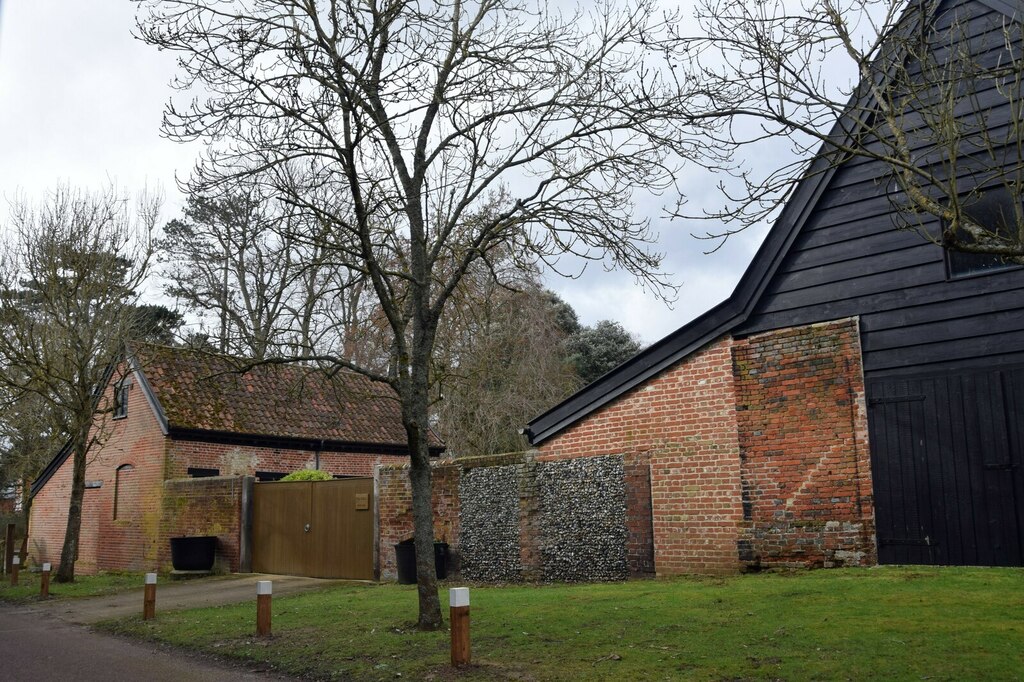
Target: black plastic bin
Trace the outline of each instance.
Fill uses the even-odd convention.
[[[409,539],[394,545],[396,554],[396,561],[399,584],[415,584],[417,575],[415,545],[413,539]],[[435,571],[438,579],[447,579],[449,552],[449,544],[442,542],[434,542]]]
[[[216,554],[217,536],[196,536],[194,537],[179,537],[170,539],[172,564],[175,571],[207,571],[212,570]]]

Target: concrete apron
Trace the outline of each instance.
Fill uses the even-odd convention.
[[[314,590],[346,582],[342,581],[295,576],[255,574],[233,574],[228,576],[173,582],[163,579],[158,582],[156,596],[156,615],[168,611],[249,602],[256,606],[256,581],[267,580],[273,581],[273,595],[278,596]],[[110,619],[141,615],[143,602],[143,578],[139,576],[139,589],[113,595],[79,599],[57,599],[25,605],[24,610],[48,615],[70,623],[89,624]],[[60,584],[52,584],[51,591],[59,595]]]

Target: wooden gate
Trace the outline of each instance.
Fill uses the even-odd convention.
[[[1024,566],[1024,445],[1024,368],[912,378],[868,380],[869,425],[880,563]]]
[[[272,482],[258,483],[254,486],[252,531],[253,571],[263,573],[298,575],[317,577],[373,580],[374,576],[374,544],[373,479],[366,478],[311,482]]]

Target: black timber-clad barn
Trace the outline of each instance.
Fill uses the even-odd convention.
[[[851,159],[833,168],[819,156],[795,192],[730,298],[529,423],[526,433],[535,446],[559,433],[725,333],[737,338],[766,331],[852,317],[859,318],[874,493],[877,552],[880,563],[967,565],[1024,565],[1024,269],[989,258],[950,253],[911,230],[898,229],[892,192],[891,172],[875,160]],[[1003,26],[1024,21],[1024,7],[1006,0],[950,0],[938,8],[936,22],[949,21],[952,8],[971,30],[971,45],[991,46],[992,56],[1003,47]],[[976,102],[991,126],[1003,125],[1019,114],[982,91]],[[941,231],[937,221],[921,225],[935,235]]]

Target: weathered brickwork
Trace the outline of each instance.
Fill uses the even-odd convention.
[[[375,474],[377,491],[378,517],[378,552],[380,576],[382,580],[397,580],[396,558],[394,545],[413,536],[412,494],[409,478],[409,465],[400,465],[379,466]],[[457,547],[459,529],[459,489],[461,469],[447,461],[432,466],[433,509],[434,513],[434,539]],[[455,573],[458,569],[458,565],[450,567]]]
[[[167,478],[185,478],[189,467],[216,469],[221,476],[254,475],[258,472],[287,473],[300,469],[316,469],[319,458],[319,468],[333,475],[370,477],[378,464],[400,464],[408,460],[407,456],[381,455],[357,453],[319,452],[291,449],[234,445],[201,441],[174,440],[168,444]]]
[[[627,534],[626,542],[628,571],[631,576],[655,575],[651,495],[650,452],[632,453],[624,459],[623,465],[626,500],[626,515],[625,519]]]
[[[692,355],[542,444],[538,461],[555,461],[620,453],[625,457],[631,574],[643,566],[643,525],[635,526],[648,504],[653,522],[654,565],[658,574],[731,572],[747,566],[812,566],[865,565],[876,562],[867,426],[857,320],[852,319],[764,333],[736,341],[726,336]],[[644,499],[644,463],[649,461],[649,498]]]
[[[215,570],[237,572],[239,568],[240,527],[243,480],[240,476],[167,480],[163,485],[163,499],[160,535],[165,538],[189,536],[217,536],[218,542]],[[162,570],[171,570],[170,542],[163,542],[160,548],[159,565]]]
[[[106,420],[102,445],[90,453],[86,469],[87,489],[84,496],[79,553],[75,566],[76,573],[90,574],[100,570],[154,570],[158,563],[160,506],[164,476],[164,439],[141,390],[136,383],[128,391],[128,418]],[[69,457],[32,501],[29,552],[34,561],[58,565],[65,533],[74,457]]]
[[[737,380],[738,420],[743,475],[744,529],[743,560],[754,565],[813,566],[861,565],[876,563],[870,466],[858,325],[853,319],[757,334],[734,343],[734,367]]]
[[[620,453],[637,467],[649,458],[654,562],[658,574],[734,572],[739,566],[737,546],[742,518],[740,490],[740,468],[730,338],[723,337],[541,445],[541,460],[558,460]]]
[[[318,454],[312,451],[234,445],[196,441],[172,440],[164,435],[140,386],[134,380],[129,388],[127,417],[120,419],[106,418],[102,445],[90,453],[86,471],[87,489],[85,493],[76,573],[89,574],[104,570],[152,570],[169,566],[169,530],[164,501],[165,481],[186,478],[188,467],[215,469],[224,476],[254,475],[258,471],[286,473],[303,468],[314,468]],[[58,564],[66,528],[73,462],[70,456],[33,499],[29,551],[32,561]],[[320,468],[334,475],[372,476],[376,465],[405,461],[406,457],[360,453],[320,452]],[[238,569],[238,530],[225,532],[220,545],[224,548],[224,564]],[[226,527],[220,501],[210,508],[210,527]],[[198,505],[181,520],[186,525],[195,525],[203,507]]]

